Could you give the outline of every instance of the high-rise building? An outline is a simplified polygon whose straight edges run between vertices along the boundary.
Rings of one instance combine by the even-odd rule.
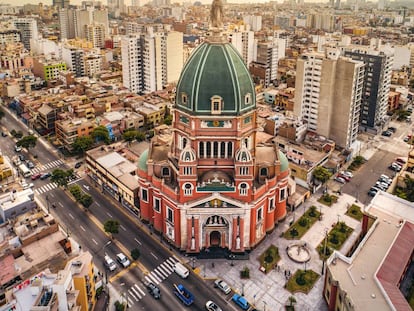
[[[104,47],[105,39],[105,27],[103,24],[99,23],[91,23],[93,24],[85,25],[84,28],[86,41],[92,42],[94,48],[99,47],[99,48],[103,48]]]
[[[19,30],[15,29],[3,29],[5,30],[0,30],[0,46],[5,46],[11,44],[18,43],[16,42],[21,42],[21,34]]]
[[[254,60],[255,42],[254,37],[254,32],[247,30],[240,30],[229,33],[229,40],[241,55],[244,61],[247,66]]]
[[[329,138],[335,140],[336,144],[343,148],[351,148],[356,141],[358,132],[362,93],[363,79],[365,70],[363,62],[341,57],[339,50],[327,49],[326,54],[318,53],[305,53],[297,60],[295,95],[294,114],[303,120],[309,130]]]
[[[21,33],[21,41],[26,49],[30,50],[30,46],[31,46],[30,40],[37,40],[38,38],[38,31],[37,22],[35,19],[31,18],[17,18],[13,20],[13,23],[16,29],[18,29]]]
[[[262,16],[258,15],[248,15],[243,17],[243,20],[246,25],[250,25],[250,29],[253,31],[260,31],[262,28]]]
[[[68,0],[53,0],[52,5],[58,7],[59,9],[62,8],[68,8],[70,4],[70,1]]]
[[[61,39],[72,39],[76,37],[75,34],[75,26],[76,28],[75,19],[75,10],[73,9],[68,8],[64,8],[59,10],[59,15],[60,33]]]
[[[75,75],[75,77],[81,77],[85,76],[85,62],[84,58],[85,54],[83,49],[72,46],[69,44],[64,44],[62,47],[62,59],[64,60],[68,67]]]
[[[366,68],[364,80],[360,120],[361,130],[368,131],[372,130],[378,132],[386,122],[388,105],[388,97],[390,88],[394,53],[392,49],[386,48],[379,48],[375,49],[370,47],[358,46],[343,47],[343,54],[355,60],[364,62]]]
[[[169,31],[152,33],[150,28],[147,33],[124,36],[121,43],[121,49],[123,73],[123,80],[124,86],[137,93],[149,93],[158,90],[162,90],[168,83],[177,82],[183,65],[183,36],[181,32]]]

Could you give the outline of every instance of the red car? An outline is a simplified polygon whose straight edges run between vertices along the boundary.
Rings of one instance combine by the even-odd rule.
[[[352,179],[350,177],[342,174],[338,174],[337,177],[343,178],[346,182],[348,182]]]
[[[41,178],[39,177],[43,174],[40,173],[36,173],[38,174],[33,174],[31,177],[32,180],[37,180],[35,179]]]

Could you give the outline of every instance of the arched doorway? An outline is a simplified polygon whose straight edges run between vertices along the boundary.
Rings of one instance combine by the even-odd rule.
[[[210,234],[210,246],[215,247],[219,247],[220,245],[221,239],[221,235],[219,231],[212,231]]]

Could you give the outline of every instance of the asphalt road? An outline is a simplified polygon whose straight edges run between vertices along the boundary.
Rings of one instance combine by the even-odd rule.
[[[141,255],[137,264],[132,264],[130,268],[124,269],[120,266],[113,272],[106,271],[106,278],[124,298],[131,302],[128,306],[130,310],[179,310],[187,309],[196,310],[205,310],[205,303],[211,299],[221,306],[223,310],[237,310],[234,305],[230,302],[231,296],[224,296],[211,285],[206,283],[194,273],[190,273],[190,278],[183,280],[173,272],[164,269],[165,280],[161,278],[160,267],[173,260],[177,261],[179,256],[175,256],[164,240],[161,244],[159,235],[153,234],[148,234],[148,229],[133,215],[91,184],[89,177],[75,181],[84,191],[90,194],[95,200],[87,212],[73,201],[66,192],[58,188],[36,195],[37,199],[50,209],[51,214],[57,219],[67,234],[74,238],[80,244],[81,248],[89,250],[94,255],[94,262],[100,271],[105,271],[103,260],[104,255],[107,254],[114,259],[117,253],[121,251],[129,256],[132,249],[139,248]],[[38,141],[35,148],[26,153],[26,157],[32,160],[40,167],[59,160],[59,153],[54,149],[48,148]],[[195,295],[195,303],[190,307],[184,307],[173,293],[173,284],[181,283]],[[147,293],[143,283],[149,275],[158,277],[162,298],[156,301]],[[103,231],[103,223],[110,218],[120,221],[120,230],[111,243],[107,235]],[[9,132],[11,129],[20,130],[27,136],[27,128],[11,116],[9,111],[5,109],[6,114],[1,123]],[[2,151],[12,158],[16,153],[14,149],[15,141],[10,137],[2,137]],[[49,184],[51,180],[38,180],[33,181],[35,189]],[[58,168],[69,169],[68,165],[62,163]],[[32,158],[35,153],[38,159]],[[141,293],[141,298],[136,294]]]

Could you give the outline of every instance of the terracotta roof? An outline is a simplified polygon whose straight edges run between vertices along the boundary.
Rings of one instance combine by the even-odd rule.
[[[406,268],[410,263],[414,248],[414,224],[407,222],[402,227],[392,246],[389,251],[376,275],[396,310],[401,311],[413,311],[398,287],[405,272]]]
[[[16,275],[15,267],[14,262],[14,257],[11,255],[9,255],[0,260],[0,285],[3,285],[7,283],[13,279]]]

